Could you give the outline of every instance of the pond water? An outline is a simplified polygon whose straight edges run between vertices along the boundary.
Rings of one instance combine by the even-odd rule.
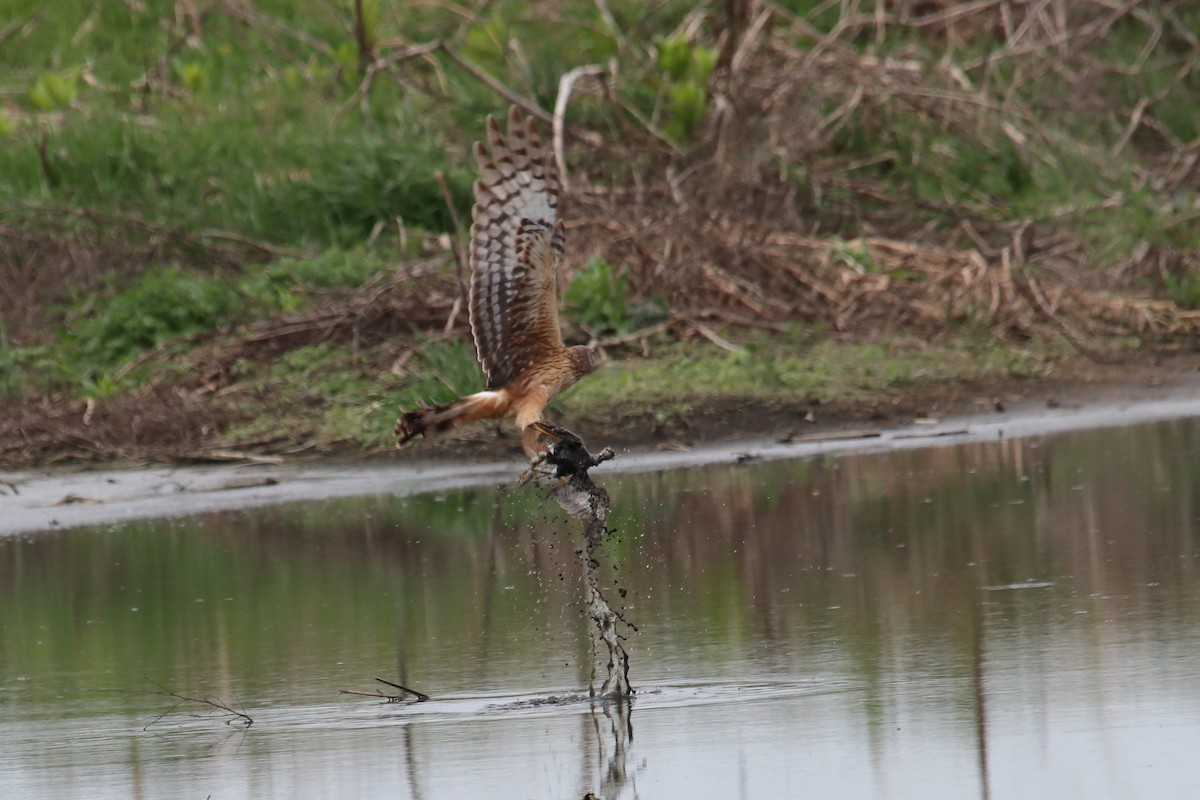
[[[605,670],[584,610],[585,543],[577,526],[534,489],[478,488],[408,496],[381,494],[0,538],[0,796],[7,798],[581,798],[589,791],[602,798],[1155,798],[1180,796],[1193,786],[1200,727],[1200,422],[1185,419],[1123,428],[919,449],[626,475],[596,473],[611,495],[613,536],[593,552],[610,603],[623,614],[635,696],[629,704],[587,699]],[[428,702],[389,703],[358,693],[393,692],[376,675],[431,696]],[[245,720],[182,698],[210,699],[254,719]]]

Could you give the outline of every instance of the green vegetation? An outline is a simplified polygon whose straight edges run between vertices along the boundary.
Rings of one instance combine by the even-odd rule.
[[[1060,17],[1037,5],[1006,18],[999,7],[965,3],[939,16],[892,3],[737,2],[711,7],[687,1],[532,4],[503,0],[481,8],[384,0],[303,5],[273,0],[189,7],[164,0],[122,3],[12,1],[0,34],[0,278],[0,396],[19,412],[89,400],[130,416],[179,387],[235,398],[216,434],[243,443],[286,429],[302,437],[384,446],[398,410],[480,387],[451,251],[469,216],[474,168],[468,146],[515,95],[530,107],[553,110],[563,74],[591,64],[605,71],[604,85],[577,82],[566,106],[571,184],[588,192],[567,199],[568,216],[588,219],[571,232],[563,317],[569,340],[621,338],[638,347],[637,331],[670,321],[669,336],[689,335],[695,319],[742,349],[731,355],[693,339],[653,338],[654,359],[638,360],[635,351],[564,400],[573,413],[616,398],[650,403],[681,392],[726,397],[881,391],[978,370],[1021,373],[1027,352],[1054,353],[1055,346],[1012,344],[1032,331],[1056,335],[1062,322],[1089,334],[1094,309],[1057,308],[1058,324],[1038,327],[1025,276],[1154,295],[1188,309],[1200,306],[1200,202],[1191,180],[1200,133],[1200,10],[1160,0],[1143,0],[1118,8],[1098,0],[1075,0]],[[888,347],[895,336],[940,341],[925,363]],[[1183,316],[1150,324],[1157,333],[1197,335]],[[820,339],[836,329],[876,343],[849,347]],[[392,279],[417,264],[426,282]],[[1014,278],[998,287],[1003,257]],[[1120,331],[1121,346],[1144,333]],[[878,241],[905,242],[905,254]],[[946,277],[971,273],[964,287]]]
[[[985,338],[966,337],[949,346],[914,348],[903,343],[841,344],[826,340],[807,341],[798,336],[762,339],[735,353],[701,350],[657,336],[652,357],[623,358],[604,365],[596,376],[580,382],[552,404],[551,413],[569,419],[585,416],[617,418],[651,408],[660,425],[685,419],[698,401],[771,403],[801,407],[814,403],[867,406],[873,400],[926,384],[951,383],[1033,377],[1044,374],[1063,354],[1029,347],[999,346]],[[399,414],[421,404],[434,405],[480,389],[483,381],[472,344],[462,340],[424,343],[416,347],[399,376],[385,370],[368,376],[344,369],[345,353],[329,343],[294,350],[266,371],[246,376],[246,392],[270,395],[281,416],[268,415],[227,430],[227,441],[234,446],[247,446],[285,434],[299,441],[350,442],[384,450],[393,444],[392,430]]]
[[[20,377],[10,371],[0,389],[5,395],[17,395],[36,374],[46,390],[58,385],[79,385],[85,396],[98,397],[114,392],[123,381],[130,385],[148,377],[146,371],[131,371],[128,366],[140,356],[165,346],[177,353],[185,353],[190,341],[228,329],[240,323],[307,308],[321,291],[354,288],[388,267],[389,261],[384,251],[332,248],[310,259],[284,258],[267,265],[235,275],[202,273],[175,265],[147,269],[129,285],[100,304],[93,295],[79,298],[67,313],[75,322],[52,346],[13,347],[0,338],[0,358],[28,375]]]
[[[630,296],[628,285],[628,275],[617,271],[602,257],[593,257],[586,267],[574,277],[564,296],[564,310],[571,319],[584,326],[595,335],[627,334],[660,320],[664,312],[662,300],[653,296],[642,303],[635,303]]]
[[[661,71],[661,88],[665,90],[667,112],[664,130],[674,141],[683,142],[690,140],[705,116],[708,99],[707,87],[716,63],[717,54],[714,50],[693,44],[684,37],[679,35],[668,38],[657,38],[654,42],[658,66]]]
[[[699,357],[689,357],[686,348],[676,345],[650,358],[617,362],[606,368],[600,379],[581,382],[564,397],[568,409],[621,404],[621,398],[632,394],[656,404],[669,403],[701,393],[709,398],[775,400],[802,405],[807,399],[861,401],[919,384],[1001,377],[1022,377],[1039,375],[1057,356],[1017,347],[998,347],[990,343],[961,339],[954,346],[916,349],[886,343],[840,344],[825,340],[812,344],[774,339],[749,346],[738,352],[721,354],[714,351]]]

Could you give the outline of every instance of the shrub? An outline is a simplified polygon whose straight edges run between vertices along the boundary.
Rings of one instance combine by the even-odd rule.
[[[97,365],[115,365],[142,350],[152,348],[172,338],[215,328],[245,315],[246,304],[238,288],[230,281],[208,278],[173,267],[146,272],[136,284],[105,303],[99,313],[83,322],[76,331],[75,337],[79,354]]]

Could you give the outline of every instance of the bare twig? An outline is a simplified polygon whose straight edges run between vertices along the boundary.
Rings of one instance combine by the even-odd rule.
[[[533,101],[517,93],[449,46],[443,42],[440,49],[444,52],[457,64],[509,102],[516,105],[532,115],[547,123],[553,123],[552,116]]]
[[[740,38],[730,60],[730,69],[732,73],[739,73],[758,45],[760,35],[765,29],[773,13],[770,8],[763,8],[756,16],[744,34]]]
[[[443,329],[443,333],[448,333],[452,331],[459,315],[462,309],[464,294],[460,294],[456,297]]]
[[[687,320],[694,330],[704,338],[725,351],[732,353],[743,353],[745,349],[732,343],[720,336],[710,328],[694,320]]]
[[[192,19],[193,29],[185,31],[177,35],[169,44],[165,52],[160,55],[153,67],[149,68],[137,79],[130,84],[130,88],[136,92],[144,92],[148,93],[154,90],[165,91],[169,88],[164,84],[155,87],[156,82],[165,82],[170,73],[172,57],[195,37],[195,32],[215,9],[215,4],[210,4]]]
[[[381,699],[388,703],[398,703],[408,699],[403,695],[397,695],[387,694],[377,690],[372,692],[368,692],[346,689],[340,689],[339,694],[377,698]]]
[[[410,696],[414,698],[414,702],[425,702],[431,700],[429,696],[390,681],[377,677],[374,680],[399,690],[405,694],[398,695],[385,693],[381,691],[366,692],[346,689],[339,690],[340,694],[377,698],[382,699],[388,703],[401,703]]]
[[[370,92],[376,78],[379,74],[406,60],[421,57],[441,49],[442,45],[441,41],[432,41],[415,45],[408,46],[384,56],[379,57],[365,68],[362,81],[356,91],[338,110],[332,117],[330,124],[334,124],[351,108],[366,99]]]
[[[628,47],[628,41],[620,29],[611,11],[604,0],[594,0],[599,15],[617,43],[619,52],[624,52]]]
[[[418,702],[425,702],[431,698],[427,695],[422,693],[385,679],[376,676],[374,680],[414,696]]]
[[[1082,354],[1088,358],[1101,363],[1119,363],[1125,359],[1098,351],[1085,343],[1083,336],[1079,333],[1059,314],[1055,311],[1047,300],[1037,280],[1030,274],[1026,272],[1022,277],[1028,294],[1038,311],[1054,324],[1064,338]],[[1003,257],[1007,260],[1009,256],[1009,251],[1005,250]]]
[[[404,61],[436,52],[443,52],[453,61],[481,82],[513,104],[548,123],[552,123],[552,116],[533,101],[517,93],[455,50],[443,41],[433,41],[406,47],[385,56],[378,57],[365,68],[363,79],[355,93],[335,114],[332,122],[336,122],[350,108],[356,104],[365,101],[378,74]]]
[[[253,28],[278,33],[329,57],[333,57],[333,50],[327,43],[304,32],[290,27],[277,18],[262,11],[247,0],[222,0],[221,5],[226,12]]]
[[[564,151],[564,117],[571,93],[575,83],[582,78],[604,75],[604,68],[598,65],[588,65],[574,68],[563,75],[560,80],[552,121],[552,133],[553,149],[560,178],[564,191],[569,192],[569,182]]]
[[[610,100],[616,103],[618,108],[637,121],[643,129],[674,153],[680,153],[681,151],[678,145],[635,107],[626,101],[621,95],[611,92],[608,96]]]
[[[37,150],[44,180],[48,186],[55,186],[58,182],[57,175],[53,169],[47,153],[48,133],[46,129],[42,128],[39,134],[37,146]]]
[[[201,239],[215,239],[234,242],[260,252],[273,258],[300,258],[306,255],[304,250],[285,247],[280,247],[264,241],[254,239],[239,233],[214,229],[205,229],[197,232],[197,236]]]
[[[646,327],[634,332],[627,334],[602,338],[594,337],[589,343],[589,347],[604,348],[613,347],[634,342],[641,342],[650,337],[666,332],[678,320],[671,320]]]
[[[367,29],[363,5],[363,0],[354,0],[354,32],[358,53],[360,69],[364,71],[369,65],[375,61],[374,43]]]
[[[219,711],[221,716],[227,716],[226,724],[240,723],[247,727],[253,725],[254,721],[249,715],[242,711],[238,711],[219,698],[191,697],[168,690],[156,681],[148,681],[160,688],[156,691],[114,690],[118,691],[167,697],[177,701],[172,707],[165,711],[145,726],[142,730],[147,730],[171,714],[185,704],[189,703],[211,709],[210,713]]]
[[[14,19],[0,30],[0,44],[3,44],[11,38],[22,33],[37,24],[41,12],[32,15],[25,19]]]
[[[443,171],[437,170],[435,175],[453,226],[454,232],[451,248],[456,270],[456,274],[461,296],[467,296],[467,284],[466,277],[467,265],[462,250],[464,238],[462,226],[449,188]]]
[[[223,240],[233,242],[272,257],[298,257],[304,255],[304,251],[281,247],[234,232],[215,229],[205,229],[196,232],[152,221],[132,211],[104,211],[93,208],[28,203],[10,205],[0,208],[0,216],[20,216],[30,215],[42,218],[65,218],[85,221],[93,225],[125,229],[129,232],[137,231],[147,234],[151,237],[187,247],[211,251],[215,249],[206,244],[206,240]]]

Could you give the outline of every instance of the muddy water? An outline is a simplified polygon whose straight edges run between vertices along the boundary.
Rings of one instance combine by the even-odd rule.
[[[639,631],[624,630],[636,696],[629,706],[586,699],[598,665],[585,613],[580,529],[533,491],[487,488],[400,497],[384,494],[0,538],[0,797],[295,798],[579,798],[590,791],[603,798],[1162,798],[1192,792],[1200,728],[1200,422],[1180,420],[1124,428],[900,451],[606,477],[616,535],[595,552],[610,601]],[[338,690],[391,692],[375,675],[431,695],[429,702],[390,703]],[[170,695],[220,702],[251,717],[254,723]]]

